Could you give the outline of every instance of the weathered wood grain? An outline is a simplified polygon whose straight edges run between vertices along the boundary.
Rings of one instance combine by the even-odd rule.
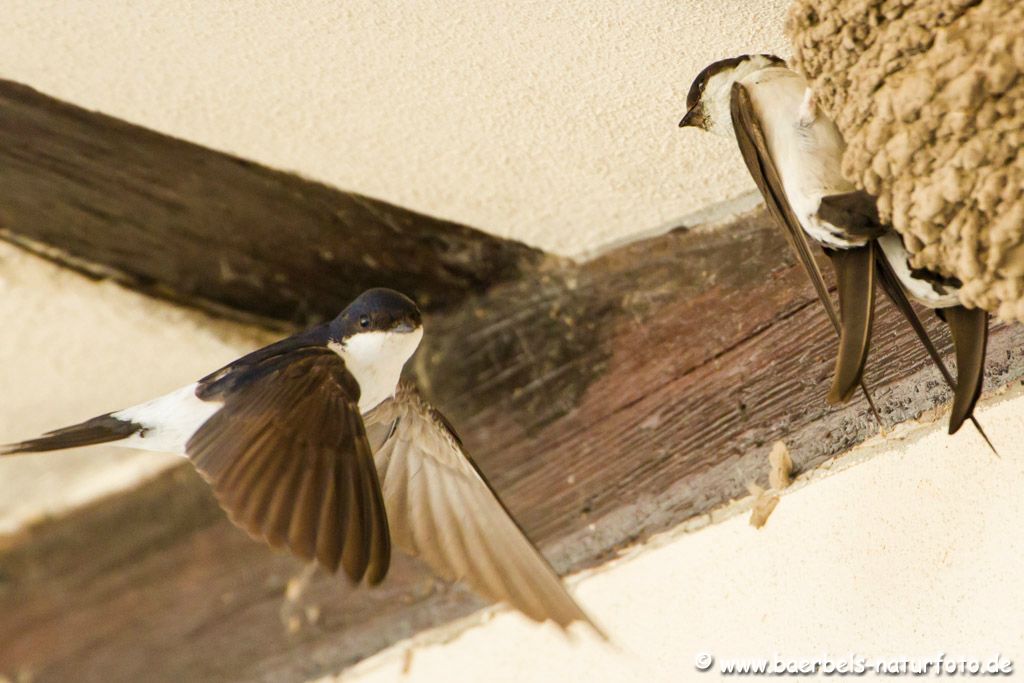
[[[561,571],[598,565],[626,546],[746,494],[747,481],[765,482],[767,453],[774,438],[787,441],[798,468],[811,468],[876,431],[862,398],[832,409],[824,401],[835,350],[834,333],[773,225],[761,212],[717,231],[679,232],[622,248],[580,267],[546,266],[529,277],[501,284],[427,320],[426,338],[412,369],[426,392],[446,411],[516,517]],[[37,681],[299,680],[339,669],[423,628],[474,611],[480,603],[468,592],[435,581],[417,562],[400,558],[380,590],[349,589],[342,579],[316,575],[297,608],[284,597],[286,580],[302,571],[298,562],[266,550],[229,525],[196,475],[184,469],[14,538],[0,555],[0,672],[32,671]],[[902,421],[949,399],[948,392],[892,306],[880,302],[867,380],[887,421]],[[1018,381],[1024,371],[1024,330],[997,326],[992,332],[987,388]],[[305,607],[318,609],[315,621],[306,617]],[[943,330],[941,350],[950,348]]]
[[[547,258],[541,253],[513,241],[497,239],[474,229],[267,168],[55,100],[18,83],[0,80],[0,236],[82,269],[113,276],[134,287],[221,313],[303,324],[331,317],[367,286],[389,285],[414,297],[427,310],[448,306],[501,281],[514,279]]]

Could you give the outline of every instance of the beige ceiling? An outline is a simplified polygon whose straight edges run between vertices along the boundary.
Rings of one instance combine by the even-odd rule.
[[[288,2],[214,2],[15,0],[0,15],[0,74],[66,100],[199,143],[573,256],[653,229],[752,189],[731,142],[677,127],[690,79],[709,60],[749,50],[788,52],[780,29],[787,1],[573,0],[559,3],[485,0],[384,3],[373,0],[295,0]]]

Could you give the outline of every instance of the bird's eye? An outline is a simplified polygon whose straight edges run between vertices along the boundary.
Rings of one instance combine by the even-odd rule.
[[[359,323],[362,328],[368,328],[370,325],[370,317],[367,315],[361,315],[359,319]]]

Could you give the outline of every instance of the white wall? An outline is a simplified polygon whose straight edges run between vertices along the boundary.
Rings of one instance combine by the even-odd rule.
[[[753,189],[732,142],[678,127],[691,78],[710,60],[752,50],[786,52],[781,23],[786,1],[571,0],[567,2],[500,0],[378,2],[374,0],[294,0],[289,2],[8,0],[0,14],[0,74],[72,102],[218,149],[570,255],[669,223],[694,211]]]

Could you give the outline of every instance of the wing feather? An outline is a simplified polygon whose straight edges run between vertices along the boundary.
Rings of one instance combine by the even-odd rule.
[[[292,553],[304,559],[316,558],[327,570],[336,571],[340,565],[354,582],[365,578],[372,584],[383,579],[390,561],[390,543],[386,512],[372,454],[358,408],[359,388],[339,357],[323,345],[282,346],[279,351],[245,358],[200,382],[196,394],[203,400],[218,401],[224,404],[189,440],[185,450],[235,524],[273,547],[287,546]]]
[[[300,460],[291,458],[284,467],[284,473],[273,491],[269,492],[269,499],[263,521],[263,534],[269,544],[274,547],[281,547],[287,544],[288,536],[288,531],[294,511],[293,498],[298,500],[298,495],[301,491],[301,480],[304,469]]]
[[[402,386],[394,398],[367,417],[368,425],[398,423],[390,438],[379,448],[375,456],[391,525],[393,542],[405,551],[424,560],[439,575],[449,580],[463,580],[479,593],[492,600],[506,602],[536,621],[552,620],[564,628],[575,621],[584,621],[601,633],[566,590],[556,572],[524,534],[462,448],[459,439],[442,415],[426,404],[410,389]]]
[[[862,190],[855,190],[822,197],[817,214],[820,219],[835,226],[841,226],[845,234],[862,238],[877,238],[885,234],[887,228],[881,224],[875,197]]]
[[[304,468],[302,483],[298,486],[296,499],[307,501],[306,505],[296,507],[289,523],[288,536],[288,545],[296,555],[305,560],[310,561],[315,559],[316,547],[316,513],[320,508],[322,496],[322,487],[318,485],[321,480],[318,468],[315,466]]]

